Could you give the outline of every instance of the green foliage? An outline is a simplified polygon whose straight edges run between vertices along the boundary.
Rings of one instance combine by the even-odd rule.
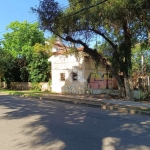
[[[10,55],[5,52],[7,51],[3,51],[5,50],[1,47],[0,48],[0,59],[1,57],[0,62],[0,78],[2,78],[7,70],[8,66],[9,68],[9,63],[11,59],[11,56]]]
[[[0,58],[1,56],[0,63],[0,80],[5,81],[7,85],[7,88],[11,87],[10,86],[10,82],[12,81],[16,81],[14,80],[20,81],[20,77],[19,74],[20,76],[19,66],[17,64],[18,59],[17,61],[17,59],[13,59],[13,56],[2,48],[0,48]]]
[[[49,78],[48,85],[51,86],[52,82],[51,78],[50,80]]]
[[[4,34],[4,38],[5,38],[2,42],[4,50],[2,52],[1,50],[1,55],[6,55],[4,56],[8,59],[5,59],[3,64],[3,68],[6,68],[3,74],[4,74],[4,79],[9,82],[14,81],[21,81],[28,82],[26,81],[39,82],[46,81],[49,76],[49,70],[48,57],[50,56],[50,52],[46,52],[49,48],[48,44],[45,44],[44,32],[39,29],[39,25],[38,23],[34,23],[32,24],[25,21],[21,23],[17,21],[11,23],[10,23],[11,24],[7,26],[7,29],[11,29],[11,32]]]
[[[41,91],[41,85],[40,84],[36,82],[32,82],[31,89],[37,91]]]
[[[110,43],[104,42],[103,43],[97,44],[93,47],[96,49],[97,49],[98,53],[102,54],[103,56],[110,60],[112,59],[113,52],[113,48],[108,44]]]
[[[7,26],[7,30],[8,29],[12,30],[12,32],[9,32],[5,34],[4,35],[5,40],[1,43],[4,45],[4,49],[9,51],[15,58],[19,56],[20,57],[24,57],[24,56],[28,59],[30,59],[30,55],[32,52],[32,46],[33,46],[37,43],[44,43],[44,36],[43,32],[39,30],[39,26],[38,23],[34,23],[32,24],[25,21],[21,23],[17,21],[11,23]]]
[[[43,82],[48,81],[49,75],[47,75],[51,73],[49,71],[50,67],[49,69],[50,64],[48,62],[48,55],[42,51],[38,52],[34,52],[32,55],[32,59],[29,65],[28,66],[29,76],[29,80],[32,82]]]
[[[144,60],[144,64],[143,64],[144,66],[143,67],[147,69],[146,70],[149,74],[150,72],[150,56],[149,47],[144,45],[146,44],[144,43],[139,43],[135,45],[132,49],[132,57],[133,71],[141,71],[142,67],[141,61],[143,55]]]

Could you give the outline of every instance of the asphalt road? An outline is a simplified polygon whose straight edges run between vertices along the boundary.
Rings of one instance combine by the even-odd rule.
[[[150,150],[150,118],[146,116],[130,115],[119,113],[112,111],[102,110],[98,108],[94,108],[77,105],[63,103],[50,101],[40,100],[28,98],[23,98],[12,96],[0,95],[0,150]]]

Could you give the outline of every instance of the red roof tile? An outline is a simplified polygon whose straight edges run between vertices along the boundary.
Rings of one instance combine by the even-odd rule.
[[[64,44],[59,42],[56,42],[52,45],[55,45],[53,46],[59,50],[57,52],[53,52],[54,55],[60,55],[67,54],[67,50],[68,51],[72,48],[65,45]],[[83,51],[84,49],[84,47],[79,47],[75,49],[78,51]]]

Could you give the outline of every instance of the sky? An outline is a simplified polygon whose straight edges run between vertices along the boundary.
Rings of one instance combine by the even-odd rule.
[[[30,7],[34,7],[39,5],[39,0],[0,0],[0,40],[3,39],[3,34],[7,33],[6,26],[7,26],[12,22],[17,21],[22,22],[26,20],[27,22],[32,23],[36,22],[37,21],[37,17],[36,14],[31,13]],[[68,1],[66,0],[55,0],[63,7],[68,5]],[[45,37],[51,36],[50,35],[49,33],[45,33]]]

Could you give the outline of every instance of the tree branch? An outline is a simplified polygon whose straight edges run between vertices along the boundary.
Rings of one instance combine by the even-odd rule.
[[[58,34],[52,29],[51,28],[51,32],[58,36],[59,37],[64,40],[67,40],[59,34]]]
[[[92,31],[97,34],[101,35],[115,50],[117,47],[117,45],[115,44],[102,33],[100,31],[96,30],[93,28],[94,29],[89,29]]]
[[[102,64],[105,65],[108,69],[112,68],[111,63],[104,57],[99,53],[98,53],[96,49],[94,49],[94,50],[90,48],[87,44],[80,40],[76,40],[69,36],[68,35],[65,39],[66,41],[70,41],[74,43],[81,44],[84,48],[84,50],[83,51],[91,56],[94,61],[98,64],[100,62],[104,63]]]

